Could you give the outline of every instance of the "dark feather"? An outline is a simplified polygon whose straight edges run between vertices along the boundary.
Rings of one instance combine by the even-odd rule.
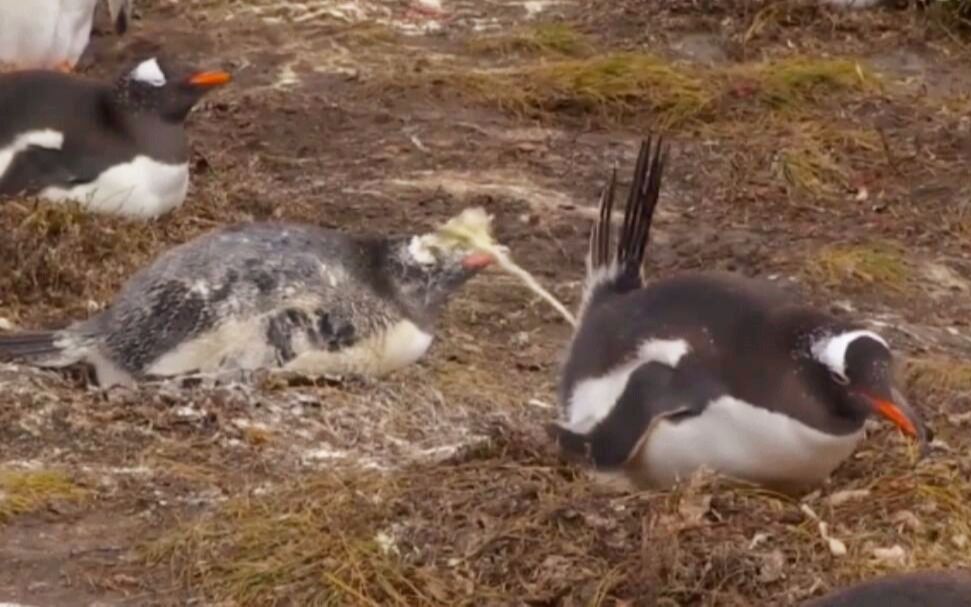
[[[36,332],[22,332],[5,335],[0,335],[0,360],[12,360],[44,356],[60,352],[60,348],[55,345],[55,332],[38,331]]]

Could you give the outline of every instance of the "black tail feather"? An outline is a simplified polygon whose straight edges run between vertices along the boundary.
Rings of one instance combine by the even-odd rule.
[[[610,180],[602,192],[599,207],[599,216],[591,232],[590,252],[591,264],[591,269],[604,268],[610,264],[610,247],[611,217],[615,193],[617,172],[616,167],[611,170]]]
[[[612,215],[616,190],[616,168],[612,170],[609,181],[601,193],[598,218],[591,230],[587,260],[588,266],[581,311],[588,309],[605,293],[622,293],[642,287],[641,268],[643,264],[655,209],[658,202],[667,149],[662,137],[650,136],[642,141],[633,176],[633,181],[627,201],[620,236],[614,251],[611,246]]]
[[[34,332],[21,332],[4,335],[0,334],[0,361],[40,357],[58,353],[62,350],[55,344],[56,338],[55,332],[45,331],[38,331]]]
[[[659,198],[662,175],[667,154],[667,150],[662,137],[658,137],[655,145],[653,136],[649,136],[646,140],[642,142],[626,206],[622,231],[617,244],[616,259],[621,268],[621,274],[619,278],[625,284],[617,286],[623,288],[639,288],[641,284],[641,270],[643,266],[653,218]]]

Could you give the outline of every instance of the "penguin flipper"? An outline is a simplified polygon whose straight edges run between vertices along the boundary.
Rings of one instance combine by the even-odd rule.
[[[573,459],[580,458],[588,460],[600,469],[616,469],[627,465],[639,452],[655,423],[659,418],[678,419],[700,414],[717,390],[713,381],[699,381],[698,373],[693,370],[675,368],[656,361],[639,366],[630,376],[623,392],[608,415],[586,434],[577,433],[560,425],[546,430],[555,438],[565,456]]]
[[[87,174],[71,164],[62,150],[33,145],[17,154],[0,180],[0,194],[35,194],[48,187],[56,187],[67,188],[94,181],[98,175]]]

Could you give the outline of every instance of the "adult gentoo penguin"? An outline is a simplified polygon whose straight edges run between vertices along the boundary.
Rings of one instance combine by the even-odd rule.
[[[188,148],[184,125],[188,113],[206,92],[230,81],[230,75],[222,71],[200,71],[180,69],[158,58],[148,58],[124,70],[113,86],[59,72],[42,70],[0,74],[0,191],[0,195],[26,194],[54,201],[74,200],[94,211],[145,219],[156,217],[183,204],[189,183]]]
[[[0,66],[15,69],[58,69],[68,72],[74,68],[88,44],[98,0],[6,0],[0,3]],[[117,33],[122,35],[126,31],[132,15],[132,0],[107,0],[110,16]]]
[[[601,196],[599,218],[593,227],[587,259],[586,281],[576,329],[560,377],[560,400],[567,418],[548,427],[566,455],[587,457],[600,470],[618,471],[640,486],[665,487],[703,467],[740,479],[793,491],[822,481],[852,453],[862,436],[865,418],[877,412],[926,445],[926,434],[921,419],[891,384],[891,352],[884,338],[860,325],[803,306],[770,282],[719,272],[685,273],[646,284],[641,271],[667,153],[659,140],[653,150],[650,139],[642,144],[615,254],[611,254],[610,236],[616,172]]]
[[[860,583],[802,603],[800,607],[968,607],[971,603],[971,571],[964,569],[957,570],[931,570],[893,574]]]
[[[251,223],[213,231],[167,251],[127,281],[108,308],[94,316],[59,331],[0,335],[0,359],[18,359],[41,366],[61,367],[84,362],[94,367],[99,385],[127,384],[157,377],[278,367],[313,374],[383,375],[418,360],[432,344],[434,325],[448,299],[469,279],[494,260],[490,255],[456,246],[441,246],[436,233],[393,237],[347,234],[314,226],[285,223]]]

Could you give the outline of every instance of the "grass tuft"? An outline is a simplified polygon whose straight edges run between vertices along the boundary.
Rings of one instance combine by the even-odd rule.
[[[538,54],[577,57],[589,54],[593,48],[587,37],[566,24],[553,23],[518,29],[508,34],[492,35],[473,39],[467,43],[469,50],[474,52],[503,55],[516,54]]]
[[[759,98],[767,105],[775,109],[800,108],[809,104],[816,104],[822,101],[824,96],[852,90],[862,90],[878,84],[878,80],[858,63],[843,59],[824,59],[801,57],[796,57],[757,66],[753,74],[759,84]]]
[[[715,97],[708,84],[689,69],[680,67],[654,56],[635,53],[612,53],[595,57],[534,64],[509,70],[452,75],[467,94],[515,112],[553,112],[596,113],[608,119],[643,111],[649,112],[661,126],[683,125],[699,118]]]
[[[66,474],[55,471],[25,471],[0,469],[0,524],[15,516],[35,512],[59,502],[72,502],[81,500],[87,495],[87,491],[76,485]]]
[[[903,364],[903,373],[906,383],[909,388],[924,394],[943,393],[971,393],[971,363],[961,360],[943,357],[910,358]]]
[[[104,288],[113,288],[125,275],[128,262],[145,259],[156,238],[150,225],[88,212],[74,203],[55,204],[9,201],[0,206],[0,287],[0,306],[14,308],[30,306],[74,307],[73,313],[82,309],[87,299],[100,299],[110,295]],[[96,276],[92,276],[91,267],[98,268]]]
[[[907,282],[911,275],[911,268],[906,261],[903,252],[895,245],[884,242],[874,242],[863,245],[838,245],[826,246],[813,258],[809,259],[807,269],[810,277],[823,284],[834,286],[850,283],[877,285],[898,291],[906,290]]]

